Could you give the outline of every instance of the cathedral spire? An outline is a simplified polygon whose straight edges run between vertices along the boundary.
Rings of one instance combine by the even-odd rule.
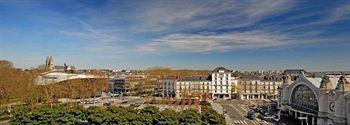
[[[53,60],[51,56],[48,56],[45,62],[45,69],[51,71],[54,69],[54,65]]]

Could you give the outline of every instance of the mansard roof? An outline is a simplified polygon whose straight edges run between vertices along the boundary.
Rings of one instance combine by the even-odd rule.
[[[301,75],[307,72],[303,69],[287,69],[283,71],[283,74],[288,75]]]
[[[186,77],[182,78],[179,80],[177,81],[211,81],[209,80],[210,76],[193,76],[191,77]]]
[[[218,73],[220,71],[224,71],[224,73],[231,73],[232,71],[221,66],[216,68],[211,72],[216,73]]]
[[[335,89],[341,76],[339,75],[326,75],[329,77],[329,81],[332,87],[331,89]],[[321,84],[323,78],[316,78],[308,77],[304,76],[305,79],[311,83],[317,88],[320,88]],[[350,76],[345,77],[347,76],[343,77],[349,81],[350,80]]]

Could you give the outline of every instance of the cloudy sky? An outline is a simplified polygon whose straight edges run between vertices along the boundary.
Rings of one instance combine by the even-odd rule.
[[[106,1],[80,0],[76,1],[68,0],[62,0],[56,1],[52,0],[30,1],[0,0],[0,59],[5,59],[14,62],[15,66],[24,68],[35,67],[44,62],[47,56],[53,56],[56,65],[61,65],[65,62],[80,68],[113,68],[144,69],[148,67],[163,66],[178,68],[210,69],[219,66],[225,66],[234,70],[261,70],[295,68],[302,68],[313,71],[336,70],[350,70],[350,2],[346,0],[321,0],[315,1],[277,0],[230,0],[224,1],[184,0],[170,1],[162,0],[152,1],[148,0]]]

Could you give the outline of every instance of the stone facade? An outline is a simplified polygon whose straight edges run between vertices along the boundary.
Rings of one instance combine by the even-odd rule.
[[[278,88],[282,83],[282,81],[274,81],[255,79],[247,79],[241,78],[238,83],[240,96],[238,97],[241,99],[254,100],[271,99],[273,100],[277,99],[278,89]]]
[[[179,80],[175,82],[175,88],[176,98],[181,99],[197,99],[205,97],[205,98],[209,97],[210,99],[211,89],[211,81],[210,81],[205,78],[200,77],[194,78],[196,77],[187,77],[189,78],[184,78]]]
[[[350,84],[348,81],[350,78],[349,76],[325,76],[322,78],[311,78],[301,75],[297,80],[291,83],[289,79],[285,79],[282,85],[279,89],[278,100],[278,108],[283,112],[291,117],[301,120],[298,122],[307,122],[313,125],[343,125],[350,124]]]

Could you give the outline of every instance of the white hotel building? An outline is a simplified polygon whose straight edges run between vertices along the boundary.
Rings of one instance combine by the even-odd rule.
[[[230,75],[232,75],[232,71],[227,69],[223,67],[217,67],[216,70],[215,68],[211,74],[212,88],[212,98],[215,99],[219,99],[217,98],[224,99],[231,99],[231,90],[232,78],[235,78]]]
[[[232,94],[231,88],[232,83],[237,84],[236,77],[232,76],[232,71],[227,69],[223,67],[216,67],[218,68],[214,69],[208,77],[188,77],[180,79],[172,80],[163,80],[163,96],[166,97],[172,96],[172,92],[175,92],[175,97],[178,98],[201,98],[206,97],[204,98],[223,99],[231,99],[231,92]]]

